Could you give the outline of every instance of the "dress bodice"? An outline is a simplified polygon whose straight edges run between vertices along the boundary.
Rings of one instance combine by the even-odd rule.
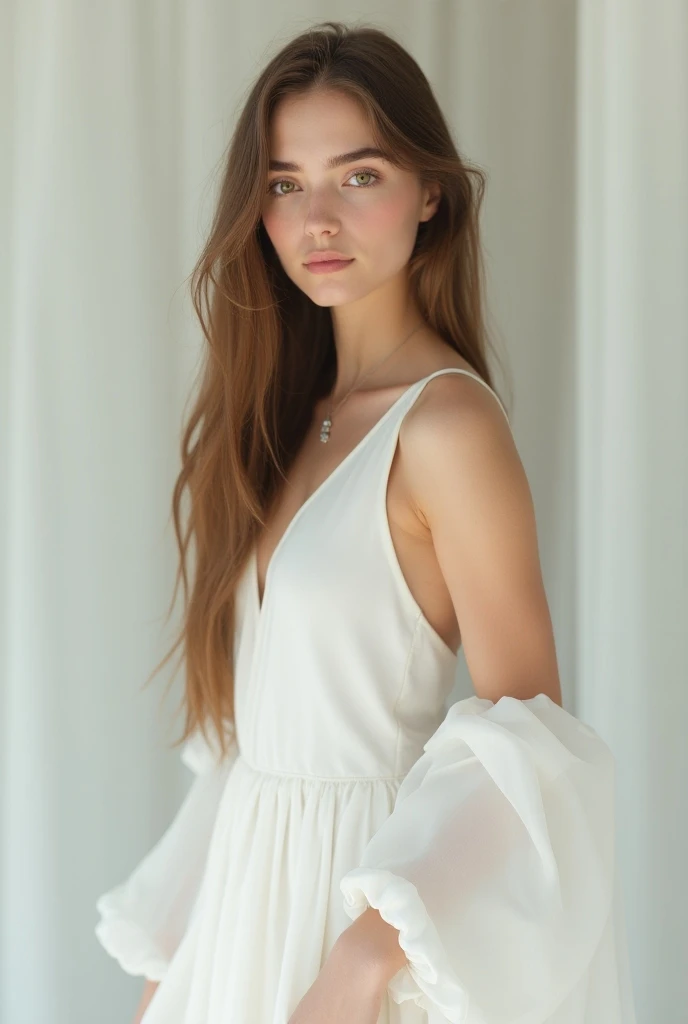
[[[276,547],[268,567],[263,602],[259,602],[255,550],[250,558],[237,595],[237,620],[235,640],[235,710],[238,742],[244,759],[260,769],[323,777],[399,777],[405,775],[444,716],[446,701],[454,685],[457,656],[426,618],[406,583],[393,545],[386,508],[387,483],[402,420],[429,380],[443,373],[462,373],[482,379],[459,368],[445,368],[429,375],[408,388],[299,508]]]

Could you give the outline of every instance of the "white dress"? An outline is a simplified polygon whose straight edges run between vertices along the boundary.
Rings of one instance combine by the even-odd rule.
[[[410,386],[299,509],[273,552],[260,607],[254,553],[238,588],[234,663],[236,729],[230,729],[232,756],[221,763],[199,732],[187,741],[181,756],[195,774],[190,790],[165,834],[125,881],[99,898],[96,937],[126,972],[160,981],[142,1024],[284,1024],[317,976],[338,935],[370,904],[397,929],[408,963],[390,980],[377,1024],[634,1024],[614,843],[614,758],[598,734],[542,694],[528,700],[468,698],[446,706],[455,681],[456,656],[426,619],[404,579],[391,540],[386,510],[387,480],[402,419],[429,380],[442,373],[468,371],[445,367]]]

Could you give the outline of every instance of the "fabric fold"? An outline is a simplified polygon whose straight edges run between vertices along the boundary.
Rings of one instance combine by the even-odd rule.
[[[614,756],[598,734],[543,694],[523,701],[507,696],[496,702],[471,696],[452,705],[400,786],[393,812],[367,844],[359,864],[340,879],[346,913],[354,920],[370,905],[399,931],[399,941],[409,961],[389,982],[389,994],[398,1004],[411,999],[427,1012],[430,1024],[565,1024],[576,1019],[597,959],[615,921]],[[604,1024],[629,1024],[611,1013]]]
[[[228,754],[224,761],[220,758],[217,744],[196,730],[183,745],[180,752],[181,761],[196,775],[177,813],[163,835],[123,882],[99,897],[95,906],[101,917],[95,929],[96,937],[108,953],[116,959],[125,972],[158,981],[162,979],[191,919],[203,876],[209,844],[226,781],[239,753],[233,731],[230,727],[228,734],[230,742]]]

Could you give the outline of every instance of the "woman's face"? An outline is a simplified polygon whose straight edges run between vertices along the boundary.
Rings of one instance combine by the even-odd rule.
[[[355,155],[358,150],[373,149],[374,139],[362,109],[354,99],[341,92],[323,89],[281,100],[273,113],[270,135],[270,168],[262,210],[263,223],[287,276],[318,305],[327,307],[341,305],[362,298],[404,271],[414,246],[419,222],[431,218],[439,201],[439,186],[423,187],[417,175],[397,167],[373,153]],[[334,251],[348,262],[308,264],[315,253]]]

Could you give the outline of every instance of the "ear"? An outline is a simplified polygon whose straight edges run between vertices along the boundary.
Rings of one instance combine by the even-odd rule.
[[[437,210],[441,197],[441,187],[439,182],[432,182],[423,187],[423,201],[419,221],[424,222],[430,220]]]

